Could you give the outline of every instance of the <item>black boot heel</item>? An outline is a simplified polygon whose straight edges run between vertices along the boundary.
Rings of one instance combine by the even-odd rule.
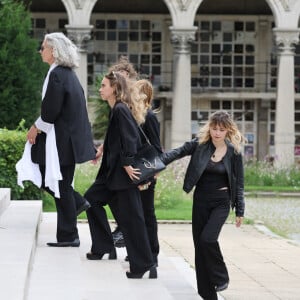
[[[114,247],[112,251],[109,253],[109,257],[108,258],[109,260],[113,260],[117,259],[117,255],[115,247]]]
[[[89,260],[101,260],[106,253],[102,253],[98,254],[90,252],[86,254],[86,258]],[[114,247],[108,254],[109,254],[108,257],[109,260],[113,260],[117,259],[117,255],[116,250]]]
[[[157,277],[157,273],[156,264],[152,266],[149,271],[149,279],[156,279]]]
[[[145,273],[149,271],[149,277],[150,279],[154,279],[157,278],[157,274],[156,265],[154,265],[149,268],[151,269],[149,269],[144,272],[138,273],[134,273],[127,271],[126,274],[127,278],[132,279],[141,279]]]

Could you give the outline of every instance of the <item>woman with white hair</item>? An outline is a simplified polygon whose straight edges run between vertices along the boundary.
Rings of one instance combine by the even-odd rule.
[[[42,179],[42,187],[54,197],[57,211],[57,242],[46,243],[54,247],[78,247],[80,244],[77,227],[77,214],[88,208],[89,204],[80,194],[74,191],[72,185],[76,163],[86,162],[95,158],[95,151],[86,106],[86,102],[83,89],[73,69],[78,66],[79,58],[76,46],[61,32],[46,34],[40,50],[42,60],[50,66],[49,70],[44,82],[42,93],[41,115],[31,127],[26,137],[31,145],[31,156],[32,162],[38,164]],[[80,202],[80,206],[76,208],[76,201]]]

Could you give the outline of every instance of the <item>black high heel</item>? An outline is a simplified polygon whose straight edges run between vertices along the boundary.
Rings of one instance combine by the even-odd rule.
[[[137,273],[133,273],[129,271],[126,272],[126,274],[127,278],[132,279],[141,279],[146,272],[148,271],[149,271],[149,279],[155,279],[157,278],[157,274],[156,265],[154,265],[150,267],[151,268],[145,271],[145,272]]]
[[[86,254],[86,258],[89,260],[101,260],[105,254],[107,254],[107,253],[106,253],[98,254],[90,252]],[[116,250],[114,247],[109,254],[108,258],[109,260],[113,260],[117,259],[117,255]]]

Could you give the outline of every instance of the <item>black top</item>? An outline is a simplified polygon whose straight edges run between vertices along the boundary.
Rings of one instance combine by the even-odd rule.
[[[188,155],[192,155],[189,163],[184,180],[184,184],[183,188],[185,192],[190,192],[200,179],[211,157],[215,151],[215,147],[211,141],[201,144],[200,145],[198,139],[193,139],[192,141],[184,143],[182,146],[163,153],[161,157],[163,161],[166,165],[177,159],[181,158]],[[224,164],[228,178],[228,186],[230,191],[231,203],[232,207],[235,207],[237,216],[243,216],[245,207],[244,196],[244,172],[242,154],[235,152],[233,145],[225,140],[227,147],[227,151],[222,161]]]
[[[228,176],[223,161],[215,162],[211,160],[210,159],[203,173],[197,183],[197,186],[202,190],[207,190],[212,191],[217,190],[221,188],[227,187],[227,189],[229,185],[228,180]]]

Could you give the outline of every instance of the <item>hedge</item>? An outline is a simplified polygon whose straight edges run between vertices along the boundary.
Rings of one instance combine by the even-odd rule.
[[[30,182],[24,182],[24,189],[17,185],[17,174],[15,166],[18,161],[22,156],[26,139],[26,131],[0,129],[0,187],[5,188],[11,188],[11,200],[34,200],[41,199],[42,195],[42,191],[40,189]]]

